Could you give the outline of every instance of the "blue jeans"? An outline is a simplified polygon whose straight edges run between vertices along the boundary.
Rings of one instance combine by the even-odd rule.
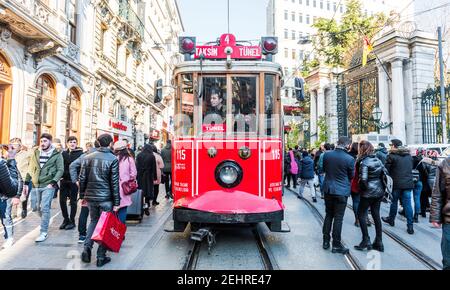
[[[2,198],[0,198],[0,216],[1,222],[4,228],[4,237],[5,239],[12,238],[13,236],[13,221],[11,216],[12,204],[12,199],[10,198],[6,199]]]
[[[87,248],[92,249],[94,242],[91,238],[95,229],[102,212],[111,212],[113,208],[113,204],[112,201],[107,201],[103,202],[88,202],[89,211],[89,215],[91,219],[91,221],[88,227],[86,239],[84,243],[84,247]],[[99,244],[97,251],[97,258],[104,258],[107,252],[107,248]]]
[[[421,193],[423,186],[422,181],[418,181],[415,185],[413,192],[414,204],[414,213],[415,215],[419,215],[421,212],[421,206],[420,201]]]
[[[450,270],[450,224],[443,224],[442,227],[442,235],[441,248],[443,259],[443,269],[446,270]]]
[[[413,225],[413,213],[411,201],[412,190],[410,190],[394,189],[392,193],[392,202],[390,208],[389,218],[394,221],[398,210],[398,202],[401,197],[402,200],[403,208],[404,208],[407,220],[407,225]]]
[[[355,221],[359,220],[358,219],[358,212],[360,201],[360,195],[359,193],[351,192],[352,202],[353,211],[355,216]]]
[[[127,211],[127,207],[123,207],[119,209],[118,213],[118,217],[121,222],[125,224],[126,223]]]
[[[49,223],[51,215],[50,212],[51,208],[51,204],[54,196],[55,188],[49,188],[45,187],[43,188],[33,188],[31,192],[30,196],[32,211],[36,211],[40,213],[41,217],[41,226],[40,233],[47,233],[48,231]]]

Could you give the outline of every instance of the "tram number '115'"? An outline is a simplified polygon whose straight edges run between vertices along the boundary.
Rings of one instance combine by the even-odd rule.
[[[272,152],[272,159],[275,160],[279,160],[281,158],[280,151],[279,149],[273,149]]]
[[[176,150],[176,156],[178,160],[184,160],[186,159],[186,155],[185,150]]]

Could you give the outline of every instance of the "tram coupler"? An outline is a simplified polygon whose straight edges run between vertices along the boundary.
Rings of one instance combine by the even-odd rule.
[[[208,254],[212,253],[211,252],[212,247],[216,242],[215,237],[216,233],[212,231],[208,228],[202,228],[194,232],[191,232],[191,234],[190,238],[196,241],[202,242],[205,237],[207,238],[208,246]]]

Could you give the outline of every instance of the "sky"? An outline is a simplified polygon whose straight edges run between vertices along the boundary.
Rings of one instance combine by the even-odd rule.
[[[185,31],[183,35],[188,36],[196,36],[198,44],[215,40],[223,34],[227,32],[227,0],[177,0]],[[230,33],[235,35],[237,40],[257,40],[266,34],[266,8],[269,0],[230,0]]]

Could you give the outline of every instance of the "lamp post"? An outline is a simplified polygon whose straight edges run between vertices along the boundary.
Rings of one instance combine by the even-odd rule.
[[[386,129],[392,126],[392,122],[388,123],[389,122],[382,122],[381,119],[382,115],[382,111],[377,105],[372,111],[372,118],[375,125],[378,129]]]
[[[309,136],[308,135],[309,125],[308,121],[305,121],[302,126],[304,133],[304,146],[306,149],[307,145],[307,140]]]

